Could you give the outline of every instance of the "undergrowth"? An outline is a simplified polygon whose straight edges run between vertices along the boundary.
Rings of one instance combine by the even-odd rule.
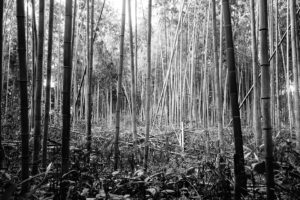
[[[122,130],[120,145],[120,166],[118,171],[113,171],[114,141],[114,131],[97,127],[93,128],[93,142],[92,147],[93,151],[88,160],[85,148],[85,136],[83,132],[84,125],[78,124],[72,133],[71,150],[70,158],[71,168],[67,174],[61,175],[60,145],[60,128],[50,127],[50,138],[48,144],[48,159],[49,165],[47,169],[41,169],[40,174],[27,180],[31,186],[30,193],[20,195],[20,147],[20,142],[5,140],[4,145],[6,151],[8,164],[6,169],[1,169],[0,190],[2,197],[9,194],[10,199],[59,199],[60,186],[64,184],[68,189],[68,199],[87,199],[199,199],[232,199],[234,191],[233,161],[234,147],[231,128],[224,129],[225,149],[224,155],[219,153],[217,134],[217,130],[213,128],[209,129],[189,128],[184,129],[184,149],[179,145],[178,138],[182,130],[170,126],[153,129],[150,139],[149,168],[146,173],[143,169],[144,136],[143,127],[138,128],[139,138],[137,145],[133,145],[130,130]],[[300,192],[300,155],[294,149],[294,142],[290,139],[290,132],[283,130],[274,137],[274,149],[275,191],[277,199],[298,199]],[[263,146],[255,148],[252,130],[244,127],[244,148],[245,166],[247,178],[247,194],[242,198],[247,199],[266,199],[266,194]]]

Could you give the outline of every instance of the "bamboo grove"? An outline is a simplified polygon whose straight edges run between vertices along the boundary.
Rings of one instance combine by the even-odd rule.
[[[36,2],[35,0],[5,0],[0,3],[0,21],[1,43],[0,47],[1,83],[1,124],[6,123],[13,112],[19,114],[18,124],[22,141],[22,180],[38,173],[38,167],[47,168],[47,152],[48,128],[55,125],[61,130],[62,156],[62,174],[69,173],[70,139],[75,126],[85,127],[86,137],[84,141],[89,156],[93,148],[93,135],[97,134],[94,127],[99,126],[103,128],[115,130],[114,143],[114,169],[118,170],[120,157],[119,140],[123,129],[129,127],[132,133],[132,140],[136,145],[141,126],[145,138],[143,167],[147,170],[148,164],[149,139],[155,127],[195,127],[206,130],[212,127],[217,127],[218,137],[218,147],[222,155],[226,149],[223,128],[232,127],[235,150],[234,158],[235,190],[235,199],[240,199],[246,188],[243,145],[243,129],[248,128],[253,132],[257,149],[263,144],[265,149],[267,193],[269,199],[274,199],[273,139],[283,127],[289,130],[291,139],[296,141],[296,149],[300,152],[300,105],[299,101],[300,31],[299,1],[293,0],[230,1],[226,0],[180,0],[176,1],[166,0],[161,1],[123,0],[117,1],[121,9],[117,11],[110,0],[53,0]],[[29,155],[29,137],[33,137],[33,155]],[[4,136],[2,131],[0,136],[0,156],[5,157],[1,143]],[[22,184],[23,192],[27,191],[28,185]],[[5,159],[0,159],[1,167]],[[62,194],[66,192],[61,186]]]

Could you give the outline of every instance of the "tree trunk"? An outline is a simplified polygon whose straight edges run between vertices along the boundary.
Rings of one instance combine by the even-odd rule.
[[[287,19],[286,38],[286,60],[287,58],[286,65],[286,75],[285,80],[286,78],[287,97],[288,113],[289,117],[288,115],[289,126],[290,136],[292,136],[293,119],[292,104],[291,94],[290,87],[290,74],[289,70],[290,70],[289,54],[290,46],[290,42],[289,25],[288,27],[289,21],[289,1],[287,1],[287,14],[286,21]]]
[[[111,84],[109,87],[109,98],[110,96],[109,101],[109,125],[110,129],[113,125],[112,126],[113,122],[113,103],[112,96],[113,98],[112,92],[113,88]]]
[[[295,9],[296,7],[295,0],[290,0],[290,8],[291,28],[291,41],[292,51],[293,71],[294,85],[295,89],[294,98],[295,120],[295,124],[296,128],[295,130],[296,134],[296,148],[299,153],[300,151],[300,111],[299,98],[299,94],[300,88],[299,90],[298,70],[299,66],[297,66],[297,46],[296,41],[296,14]]]
[[[35,83],[36,78],[37,60],[37,33],[36,26],[35,7],[35,1],[33,0],[31,0],[32,6],[32,83],[31,108],[31,112],[30,117],[31,115],[30,122],[30,128],[33,129],[34,127],[35,105],[35,100],[34,102],[35,97],[36,81]]]
[[[71,120],[72,122],[72,127],[73,129],[77,121],[77,110],[76,105],[77,89],[78,91],[77,84],[77,67],[78,69],[77,60],[78,56],[77,58],[78,52],[77,54],[78,48],[79,39],[78,35],[79,31],[79,27],[76,29],[79,23],[76,19],[77,19],[77,0],[75,0],[74,5],[73,17],[72,26],[72,45],[71,49],[72,53],[72,63],[76,64],[75,65],[74,68],[72,72],[73,73],[73,77],[71,85],[73,85],[73,96],[72,101],[73,99],[72,106]]]
[[[135,78],[136,82],[135,85],[136,83],[135,88],[135,94],[137,94],[137,87],[138,75],[137,77],[138,73],[138,40],[137,25],[138,21],[137,23],[137,1],[139,0],[135,0]]]
[[[29,128],[28,111],[27,76],[26,53],[25,24],[25,20],[24,1],[16,1],[17,15],[18,42],[19,65],[20,90],[21,113],[21,127],[22,149],[22,159],[21,157],[22,165],[22,180],[28,179],[29,175],[29,149],[28,145],[29,137]],[[22,193],[24,194],[28,191],[29,187],[27,182],[22,185]]]
[[[279,65],[278,67],[279,59],[279,55],[278,38],[278,16],[278,0],[275,0],[275,39],[276,49],[275,66],[275,89],[276,99],[275,116],[275,124],[277,124],[277,130],[280,131],[281,129],[281,124],[280,107],[280,100],[279,95],[280,97],[279,90]]]
[[[115,156],[114,170],[117,170],[118,168],[119,154],[119,142],[120,122],[120,109],[121,105],[122,87],[122,75],[123,69],[124,49],[124,43],[125,23],[125,11],[126,1],[124,0],[122,2],[122,17],[121,24],[120,43],[120,53],[119,68],[118,75],[117,96],[116,115],[116,130],[115,135],[114,158]]]
[[[274,77],[275,59],[272,58],[270,61],[270,98],[271,96],[270,102],[271,122],[271,126],[274,126],[275,124],[275,119],[274,115],[275,111],[275,105],[274,107],[275,102],[274,89]],[[274,53],[274,25],[273,0],[269,0],[269,10],[270,14],[268,15],[269,25],[268,23],[269,29],[269,37],[268,35],[269,43],[269,48],[271,53]]]
[[[223,11],[222,4],[221,2],[220,19],[220,25],[219,42],[219,74],[219,79],[220,83],[219,83],[221,87],[220,88],[220,92],[221,98],[223,95],[222,91],[225,92],[226,92],[224,83],[223,85],[222,82],[223,84],[223,76],[222,78],[223,72]],[[222,114],[222,122],[224,126],[224,118]],[[223,107],[222,108],[223,110]]]
[[[51,99],[50,95],[51,81],[51,71],[52,55],[52,51],[53,31],[53,16],[54,4],[54,0],[50,0],[49,22],[49,26],[48,43],[47,72],[46,94],[45,103],[45,109],[44,128],[43,146],[43,150],[42,165],[44,169],[46,169],[47,159],[47,145],[48,135],[49,115],[50,105]]]
[[[204,71],[202,74],[203,78],[202,91],[203,98],[202,105],[202,118],[204,127],[207,129],[209,126],[208,120],[209,116],[209,108],[208,110],[209,104],[208,93],[209,87],[208,78],[209,74],[207,73],[208,63],[208,47],[209,39],[208,41],[209,31],[210,7],[211,7],[210,0],[209,3],[209,7],[207,11],[206,12],[206,27],[205,40],[204,59]]]
[[[71,48],[72,52],[71,56],[72,54],[72,60],[74,56],[74,48],[76,33],[76,24],[77,8],[77,0],[75,0],[74,5],[73,19],[72,24],[72,46]]]
[[[131,96],[132,114],[132,127],[133,135],[133,139],[135,142],[137,138],[136,121],[136,95],[135,90],[136,92],[135,77],[135,73],[134,60],[134,56],[133,37],[132,23],[131,10],[131,0],[128,0],[128,7],[129,25],[130,43],[130,50],[131,58],[130,56],[131,62]]]
[[[250,0],[251,7],[251,35],[252,39],[251,43],[252,47],[252,73],[254,89],[253,96],[253,124],[255,136],[256,144],[257,147],[259,147],[261,143],[262,138],[262,134],[260,118],[260,109],[259,103],[260,105],[259,96],[258,73],[257,65],[258,63],[257,53],[256,34],[255,11],[255,5],[254,0]]]
[[[3,56],[3,15],[4,5],[4,1],[1,1],[0,4],[0,118],[1,120],[2,119],[2,83],[2,74]],[[2,128],[2,124],[0,119],[0,154],[0,168],[4,168],[3,164],[4,164],[5,157],[5,153],[2,144],[2,134],[1,132]]]
[[[238,95],[236,79],[235,64],[234,48],[232,35],[231,18],[230,8],[228,0],[222,0],[223,6],[224,22],[226,42],[227,54],[226,52],[227,59],[229,78],[229,87],[232,113],[233,123],[234,139],[235,147],[234,164],[235,184],[234,189],[235,187],[235,198],[236,200],[241,198],[241,194],[245,193],[247,188],[246,187],[246,181],[247,183],[244,164],[243,140],[242,136],[240,116],[238,100]]]
[[[272,129],[270,97],[271,90],[270,85],[270,66],[268,58],[269,54],[268,43],[268,17],[267,4],[267,0],[260,0],[260,10],[259,15],[260,23],[260,59],[262,72],[261,73],[261,98],[262,106],[263,128],[262,126],[264,137],[265,135],[265,140],[266,170],[267,194],[267,200],[275,199],[274,192],[274,186],[273,163],[273,152]]]
[[[64,33],[65,31],[64,38],[64,57],[63,88],[63,92],[62,113],[63,119],[62,138],[62,165],[61,163],[62,169],[62,175],[69,171],[69,162],[70,130],[70,96],[71,86],[72,64],[72,53],[71,49],[72,27],[72,0],[65,0],[65,24]],[[64,200],[66,199],[68,188],[63,181],[61,184],[61,199]]]
[[[5,113],[6,119],[4,120],[7,120],[7,116],[9,103],[8,92],[9,94],[9,89],[10,73],[10,68],[11,52],[11,37],[9,37],[8,52],[8,61],[6,69],[7,74],[6,79],[6,96],[5,109]],[[2,87],[3,89],[3,86]]]
[[[215,100],[217,114],[218,130],[218,139],[220,143],[220,149],[222,153],[224,152],[223,145],[224,141],[223,140],[223,131],[222,112],[222,106],[219,81],[219,69],[220,71],[218,64],[218,57],[217,41],[216,22],[216,5],[215,0],[212,0],[212,10],[213,20],[212,18],[213,24],[213,40],[214,56],[215,74],[216,94],[216,102]]]
[[[147,85],[146,108],[146,131],[145,145],[144,164],[144,168],[146,172],[147,170],[148,164],[148,160],[149,142],[149,137],[151,120],[150,115],[150,104],[151,98],[150,100],[151,94],[151,85],[150,87],[151,81],[151,27],[152,7],[152,0],[148,0],[148,25],[147,42],[148,40],[147,47]]]
[[[89,159],[91,150],[91,143],[92,137],[91,128],[92,104],[92,79],[93,59],[93,41],[91,37],[89,36],[93,36],[93,30],[94,22],[93,24],[94,18],[94,0],[92,0],[91,4],[92,8],[91,13],[91,31],[90,35],[88,30],[88,45],[90,45],[88,49],[88,55],[89,53],[88,60],[88,71],[87,76],[88,74],[86,81],[87,79],[87,89],[86,94],[87,92],[86,109],[86,127],[87,141],[86,145],[87,151],[87,160],[89,163]],[[88,9],[88,16],[89,14],[89,0],[88,3],[87,1],[88,5],[87,7]],[[89,24],[89,17],[87,23]],[[89,25],[87,26],[89,29]]]
[[[43,76],[43,62],[44,34],[44,12],[45,2],[44,0],[40,0],[39,3],[39,17],[38,38],[38,63],[36,71],[36,78],[35,99],[35,111],[34,138],[33,160],[32,167],[32,175],[36,175],[38,172],[38,168],[40,163],[40,159],[41,139],[41,107]]]
[[[87,69],[86,73],[84,93],[85,99],[85,125],[86,133],[85,131],[86,137],[86,145],[87,151],[90,147],[91,133],[90,110],[91,111],[90,105],[91,103],[89,96],[90,92],[91,92],[90,81],[90,72],[89,74],[90,68],[91,59],[90,56],[91,56],[90,51],[90,8],[90,0],[88,0],[86,1],[87,5],[87,15],[86,20],[87,18],[86,25],[86,41],[87,39],[86,46],[87,65]]]

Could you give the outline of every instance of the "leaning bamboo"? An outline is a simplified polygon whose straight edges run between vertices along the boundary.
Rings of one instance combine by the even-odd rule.
[[[247,181],[245,171],[244,163],[243,142],[241,127],[240,116],[238,104],[238,94],[236,81],[235,62],[234,49],[232,33],[231,20],[231,16],[229,2],[228,0],[222,0],[223,6],[224,22],[226,41],[226,54],[228,67],[229,79],[230,97],[232,114],[233,122],[233,126],[235,149],[234,162],[235,184],[235,200],[240,199],[242,194],[246,191],[246,185]]]

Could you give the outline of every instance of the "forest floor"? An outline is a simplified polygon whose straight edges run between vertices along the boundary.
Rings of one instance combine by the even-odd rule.
[[[188,128],[182,129],[170,126],[161,128],[155,128],[151,131],[149,163],[147,173],[143,169],[144,137],[144,127],[138,127],[139,139],[137,145],[133,145],[131,131],[127,129],[121,130],[120,141],[120,166],[118,171],[113,171],[114,153],[114,129],[94,127],[92,131],[93,135],[92,152],[89,163],[86,157],[84,127],[79,125],[71,132],[71,171],[64,175],[64,181],[69,187],[69,199],[87,199],[91,200],[98,199],[181,199],[232,199],[234,181],[233,170],[233,162],[234,146],[231,127],[224,129],[225,153],[221,156],[218,150],[217,129]],[[282,130],[274,135],[274,151],[275,161],[274,165],[275,175],[275,190],[277,199],[299,199],[300,193],[300,155],[294,149],[294,142],[290,138],[288,131]],[[58,199],[59,187],[61,181],[60,170],[60,136],[61,130],[51,126],[48,151],[49,166],[45,169],[41,169],[40,174],[29,179],[31,189],[28,194],[35,199]],[[247,178],[247,194],[243,199],[266,199],[266,189],[264,177],[263,147],[255,149],[253,136],[251,128],[243,128],[245,167]],[[4,145],[9,161],[8,169],[1,169],[0,192],[4,193],[13,189],[12,199],[25,199],[18,194],[20,187],[20,142],[14,141],[4,141]],[[184,142],[182,142],[181,136],[184,136]]]

